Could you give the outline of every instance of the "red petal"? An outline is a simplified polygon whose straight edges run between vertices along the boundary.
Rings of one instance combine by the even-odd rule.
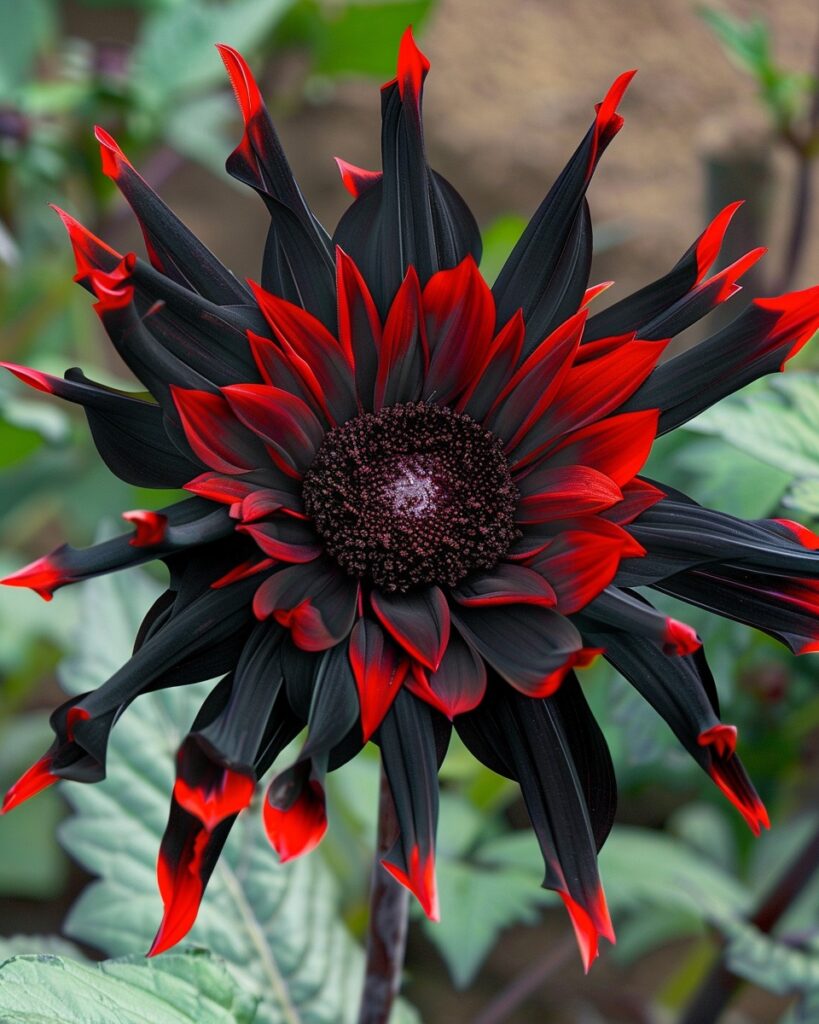
[[[268,558],[260,560],[254,556],[238,565],[210,584],[210,589],[220,589],[273,567],[276,563],[276,559]]]
[[[559,894],[570,916],[577,940],[586,974],[599,953],[599,938],[603,936],[613,943],[616,941],[602,886],[593,909],[597,924],[590,913],[570,896],[567,892],[560,890]]]
[[[659,415],[658,409],[641,411],[612,416],[591,424],[571,434],[546,456],[549,466],[585,466],[604,474],[621,487],[629,482],[640,471],[649,455],[656,434]]]
[[[623,500],[602,514],[605,519],[621,526],[629,524],[643,512],[650,508],[665,497],[664,492],[643,480],[635,479],[622,486],[623,494]]]
[[[819,534],[817,534],[801,524],[787,519],[778,518],[772,520],[785,528],[794,535],[795,539],[808,550],[819,550]]]
[[[610,508],[622,499],[622,491],[609,477],[595,469],[582,465],[558,466],[553,468],[548,464],[521,482],[521,488],[525,493],[520,500],[515,515],[516,521],[520,523],[539,523],[567,518],[574,515],[598,512]]]
[[[468,607],[505,604],[531,604],[553,607],[558,601],[553,589],[541,575],[528,567],[510,563],[501,562],[493,569],[479,572],[461,582],[453,589],[452,594],[458,603]]]
[[[793,339],[791,346],[780,367],[784,369],[785,363],[794,356],[813,336],[819,328],[819,285],[808,289],[770,298],[754,300],[753,305],[780,315],[772,328],[765,335],[765,350],[754,353],[755,359],[782,344],[786,339]]]
[[[188,390],[171,385],[171,393],[180,417],[186,437],[194,452],[204,464],[218,471],[229,474],[241,473],[259,468],[261,444],[248,429],[238,422],[225,398],[218,394],[195,390]]]
[[[382,172],[366,170],[350,163],[338,157],[334,157],[341,176],[343,185],[353,197],[357,198],[375,184],[382,179]]]
[[[284,808],[272,806],[268,795],[263,804],[263,820],[268,839],[278,854],[282,863],[310,852],[320,843],[327,829],[327,821],[323,789],[317,781],[308,778],[305,784],[299,786],[296,797],[290,805]]]
[[[291,567],[278,571],[262,583],[254,596],[253,609],[255,616],[261,620],[272,616],[281,625],[289,629],[294,643],[303,650],[318,651],[329,649],[347,637],[354,624],[358,602],[358,583],[329,563],[322,560],[313,562],[308,566]]]
[[[579,611],[611,583],[617,571],[622,554],[623,544],[619,537],[602,533],[569,530],[560,534],[534,561],[534,568],[550,582],[558,596],[557,610],[565,615]]]
[[[371,619],[362,618],[355,624],[350,637],[349,656],[359,695],[363,741],[367,742],[381,723],[407,675],[409,665],[407,660],[378,623]]]
[[[270,293],[254,282],[249,281],[259,308],[285,351],[301,370],[305,363],[314,376],[311,380],[304,378],[313,391],[316,400],[332,422],[340,423],[356,414],[357,408],[352,369],[338,342],[320,321],[300,307]]]
[[[241,524],[236,527],[237,532],[245,533],[253,539],[264,553],[272,558],[290,563],[306,563],[314,561],[322,552],[322,546],[309,524],[300,520],[283,516],[258,524]]]
[[[0,580],[0,584],[10,586],[27,587],[35,592],[46,601],[50,601],[57,589],[75,581],[72,577],[66,575],[53,560],[53,555],[46,555]]]
[[[375,386],[374,403],[375,410],[398,403],[414,401],[420,397],[424,372],[428,362],[428,348],[421,308],[422,301],[419,280],[414,267],[410,266],[389,310],[385,324]]]
[[[539,345],[518,370],[496,400],[486,419],[486,425],[506,442],[507,450],[513,449],[526,435],[532,424],[539,420],[559,393],[563,383],[571,374],[572,363],[579,346],[587,316],[586,311],[580,311],[562,324]]]
[[[76,267],[75,281],[84,281],[90,272],[95,269],[110,269],[123,258],[120,254],[94,235],[78,221],[62,209],[53,204],[49,204],[58,215],[67,231],[73,250]]]
[[[473,382],[459,399],[456,407],[472,416],[475,420],[482,421],[492,407],[498,395],[504,392],[520,359],[526,329],[522,311],[519,309],[500,330],[494,339],[485,356],[483,364],[476,372]]]
[[[598,296],[606,291],[614,285],[615,281],[605,281],[586,289],[580,304],[580,309],[586,309],[591,302]]]
[[[240,502],[255,491],[257,485],[246,482],[234,476],[228,476],[214,472],[204,472],[184,485],[184,489],[204,498],[230,505]]]
[[[409,859],[409,874],[396,865],[385,860],[381,861],[382,866],[401,884],[415,895],[429,920],[436,922],[440,919],[440,912],[436,881],[434,856],[430,853],[426,858],[422,860],[420,849],[416,844],[411,851]]]
[[[252,119],[254,115],[262,109],[263,103],[258,86],[245,60],[237,50],[225,44],[215,44],[218,50],[227,70],[245,124]]]
[[[212,831],[224,819],[238,813],[250,804],[255,788],[255,781],[247,775],[224,767],[216,785],[210,787],[203,784],[199,786],[190,785],[182,778],[177,778],[174,786],[173,795],[179,805],[199,819],[208,831]]]
[[[163,919],[148,953],[149,957],[157,955],[176,945],[189,932],[195,921],[203,893],[203,887],[200,875],[203,856],[211,834],[203,827],[188,839],[178,862],[174,867],[161,852],[157,864],[158,883],[164,906]]]
[[[221,390],[235,416],[275,451],[274,460],[289,476],[301,476],[309,466],[324,436],[324,429],[307,405],[297,396],[266,384],[240,384],[223,387]]]
[[[423,83],[430,68],[430,62],[417,46],[414,40],[410,25],[403,34],[399,48],[396,78],[385,84],[381,89],[386,89],[395,82],[398,86],[401,99],[405,100],[407,92],[412,100],[418,101]]]
[[[158,545],[164,540],[167,527],[167,517],[154,511],[144,510],[134,510],[121,513],[123,519],[134,524],[137,534],[129,541],[130,545],[137,547],[146,547]]]
[[[58,781],[58,777],[49,772],[52,761],[50,755],[45,755],[32,765],[9,789],[6,793],[0,810],[0,814],[5,814],[46,788]]]
[[[365,409],[371,408],[378,363],[378,355],[382,345],[382,330],[380,318],[369,290],[353,260],[337,246],[336,251],[336,266],[338,309],[338,331],[340,344],[349,362],[354,368],[358,397]]]
[[[519,466],[528,462],[553,441],[592,422],[599,420],[625,402],[646,379],[658,362],[667,344],[663,341],[632,341],[599,358],[572,367],[566,375],[554,400],[531,430],[522,440],[514,456],[514,465]]]
[[[728,227],[733,217],[744,201],[737,201],[726,206],[712,221],[702,234],[695,244],[697,271],[696,283],[702,281],[718,256]]]
[[[739,788],[734,785],[735,781],[729,769],[731,758],[724,760],[715,759],[709,770],[711,777],[720,790],[737,809],[743,817],[754,835],[759,836],[763,827],[770,828],[770,820],[767,810],[758,795],[752,790],[746,791],[745,787]]]
[[[701,647],[702,643],[694,629],[690,626],[678,620],[671,618],[666,618],[666,631],[663,646],[664,653],[671,655],[681,656],[691,654]]]
[[[701,732],[698,738],[699,746],[713,746],[720,758],[726,758],[735,753],[738,733],[736,726],[721,723]]]
[[[432,670],[438,669],[449,639],[451,622],[449,608],[446,598],[440,588],[433,586],[426,590],[400,594],[395,597],[374,590],[371,595],[371,604],[381,623],[399,644],[414,658]]]
[[[629,84],[636,73],[636,69],[623,72],[613,83],[602,102],[596,106],[597,115],[595,121],[593,142],[587,172],[588,182],[603,151],[622,127],[624,120],[622,116],[617,113],[617,108]]]
[[[485,663],[481,657],[464,641],[457,634],[453,634],[438,670],[431,674],[416,662],[412,664],[413,671],[406,684],[411,692],[451,719],[474,709],[481,703],[486,692],[487,676]]]
[[[118,178],[121,172],[121,165],[131,166],[126,156],[111,135],[100,126],[95,126],[94,132],[96,140],[100,143],[100,151],[103,173],[114,180]]]
[[[427,336],[431,357],[423,388],[424,397],[441,405],[448,404],[468,386],[485,361],[492,342],[496,317],[494,299],[471,254],[454,268],[437,272],[429,280],[423,289],[423,305]]]

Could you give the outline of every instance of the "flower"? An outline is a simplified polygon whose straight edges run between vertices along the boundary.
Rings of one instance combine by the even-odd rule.
[[[238,52],[220,45],[246,127],[227,170],[259,193],[271,216],[260,284],[239,282],[166,207],[106,132],[97,128],[104,172],[116,182],[141,224],[149,260],[117,253],[62,211],[82,283],[117,351],[150,394],[118,392],[69,369],[64,379],[5,363],[25,383],[84,407],[101,458],[125,482],[153,488],[185,488],[192,497],[161,510],[124,512],[133,531],[85,550],[63,546],[4,580],[49,598],[63,585],[158,558],[168,565],[170,584],[144,620],[133,657],[100,688],[65,702],[52,716],[52,748],[8,791],[6,810],[58,779],[92,782],[103,778],[109,729],[139,694],[221,675],[179,750],[170,815],[157,866],[165,913],[151,952],[168,949],[189,930],[226,837],[274,759],[307,726],[297,759],[269,783],[263,805],[265,827],[282,861],[313,849],[326,831],[324,777],[374,739],[380,750],[400,829],[383,865],[437,917],[434,853],[438,808],[437,775],[453,727],[482,763],[519,783],[546,865],[545,885],[563,897],[588,968],[602,936],[615,940],[596,861],[614,818],[616,790],[609,753],[573,670],[602,653],[652,705],[757,833],[769,821],[736,752],[736,728],[721,721],[714,683],[694,629],[657,611],[636,588],[650,587],[768,632],[800,653],[819,647],[819,537],[787,520],[740,521],[639,476],[654,440],[758,376],[781,368],[819,327],[819,288],[756,301],[713,337],[659,365],[669,339],[736,294],[740,277],[763,253],[757,249],[715,274],[710,273],[737,203],[721,212],[666,275],[591,317],[587,307],[606,285],[589,287],[591,227],[585,192],[599,159],[624,122],[616,110],[634,73],[621,74],[599,105],[589,130],[534,216],[491,289],[479,274],[480,234],[462,198],[425,160],[420,102],[429,65],[407,31],[400,46],[397,77],[382,87],[383,172],[370,172],[339,160],[342,181],[355,198],[331,239],[312,214],[290,170],[252,74]]]

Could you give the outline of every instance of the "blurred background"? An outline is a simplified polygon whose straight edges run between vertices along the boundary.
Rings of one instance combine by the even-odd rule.
[[[720,207],[746,198],[729,234],[724,263],[761,243],[771,252],[745,280],[750,295],[802,288],[819,281],[819,204],[812,202],[819,140],[819,6],[795,0],[770,3],[718,0],[708,9],[685,0],[502,0],[0,0],[0,358],[59,374],[78,363],[94,378],[128,387],[127,373],[102,334],[88,295],[74,284],[69,246],[49,201],[68,210],[119,250],[142,247],[130,215],[101,170],[91,127],[100,122],[180,217],[240,276],[257,274],[267,227],[256,196],[233,186],[222,166],[239,136],[235,107],[213,42],[225,41],[241,49],[257,73],[292,165],[315,212],[331,229],[348,202],[331,157],[379,166],[379,83],[392,76],[399,35],[410,22],[433,65],[424,97],[429,162],[457,185],[485,229],[484,274],[490,279],[591,121],[593,106],[620,70],[640,68],[622,108],[627,126],[607,152],[590,191],[596,247],[593,281],[615,279],[604,305],[670,269]],[[620,941],[584,979],[563,912],[539,888],[542,870],[515,793],[454,746],[444,767],[440,879],[444,921],[438,927],[412,920],[405,995],[428,1024],[662,1022],[680,1019],[720,954],[744,984],[723,1019],[741,1024],[819,1022],[819,879],[809,885],[768,936],[746,924],[748,914],[819,822],[819,664],[811,657],[797,661],[766,638],[686,610],[680,615],[702,634],[723,696],[723,717],[739,726],[743,757],[770,811],[775,830],[757,841],[628,685],[597,666],[582,678],[612,748],[621,791],[618,826],[601,860]],[[707,504],[750,518],[784,513],[815,527],[819,509],[819,352],[806,348],[790,376],[760,383],[658,445],[649,471]],[[137,490],[115,480],[97,459],[82,418],[4,378],[0,382],[0,570],[4,574],[62,542],[88,545],[106,517],[114,526],[122,509],[166,505],[168,495]],[[57,666],[85,643],[114,647],[105,606],[89,604],[78,589],[61,591],[51,606],[21,589],[0,591],[0,787],[9,784],[45,748],[48,710],[61,700]],[[60,792],[50,791],[0,822],[0,935],[60,933],[67,910],[87,884],[93,857],[65,854],[54,834],[70,812]],[[340,883],[339,913],[354,936],[363,936],[373,820],[361,794],[375,791],[376,764],[366,760],[332,780],[335,824],[318,856]],[[86,955],[119,952],[81,927],[68,928]]]

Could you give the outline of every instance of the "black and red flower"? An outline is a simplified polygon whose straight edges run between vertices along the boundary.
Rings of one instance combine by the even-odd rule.
[[[594,121],[490,289],[478,270],[481,241],[474,219],[454,188],[427,165],[421,125],[421,96],[429,64],[406,33],[395,77],[381,91],[383,170],[371,173],[340,161],[342,180],[355,198],[332,238],[322,229],[295,183],[254,79],[238,52],[220,46],[246,126],[227,170],[259,193],[271,217],[259,284],[239,282],[164,205],[105,131],[97,130],[104,166],[140,219],[149,260],[116,252],[61,210],[84,285],[116,349],[149,394],[114,391],[71,369],[64,379],[6,364],[25,383],[83,406],[99,452],[112,471],[133,485],[187,489],[192,497],[161,510],[126,512],[132,532],[83,551],[65,545],[4,580],[45,596],[69,583],[159,558],[169,567],[170,586],[146,616],[132,659],[98,689],[70,700],[53,714],[54,745],[7,794],[5,810],[58,779],[92,782],[103,778],[109,729],[139,694],[221,675],[178,753],[176,783],[157,873],[166,911],[152,951],[167,949],[187,933],[231,825],[278,754],[307,726],[301,753],[267,786],[263,820],[282,861],[315,848],[326,828],[324,777],[372,740],[379,745],[400,828],[383,863],[437,916],[434,860],[439,768],[453,726],[482,763],[519,783],[547,865],[544,885],[559,892],[571,916],[587,966],[613,931],[597,870],[597,854],[611,827],[617,797],[609,753],[572,670],[601,653],[643,694],[757,833],[768,817],[735,752],[736,730],[720,720],[716,689],[695,631],[657,611],[641,593],[647,586],[764,630],[800,653],[819,646],[819,538],[797,524],[775,520],[743,522],[639,476],[654,439],[755,378],[781,368],[819,327],[819,288],[756,301],[712,338],[659,365],[668,340],[732,297],[760,249],[711,274],[736,203],[717,216],[668,274],[593,316],[587,307],[603,287],[589,287],[592,232],[585,192],[597,164],[624,121],[616,110],[633,73],[621,75],[597,107]]]

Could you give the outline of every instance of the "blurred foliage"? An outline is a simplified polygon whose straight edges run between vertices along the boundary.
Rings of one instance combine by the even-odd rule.
[[[779,131],[791,132],[798,120],[806,115],[811,98],[819,86],[819,82],[814,75],[791,71],[781,66],[775,59],[769,23],[762,17],[743,19],[711,7],[706,7],[702,9],[702,16],[721,43],[729,57],[740,67],[752,75],[757,83],[760,97]]]

